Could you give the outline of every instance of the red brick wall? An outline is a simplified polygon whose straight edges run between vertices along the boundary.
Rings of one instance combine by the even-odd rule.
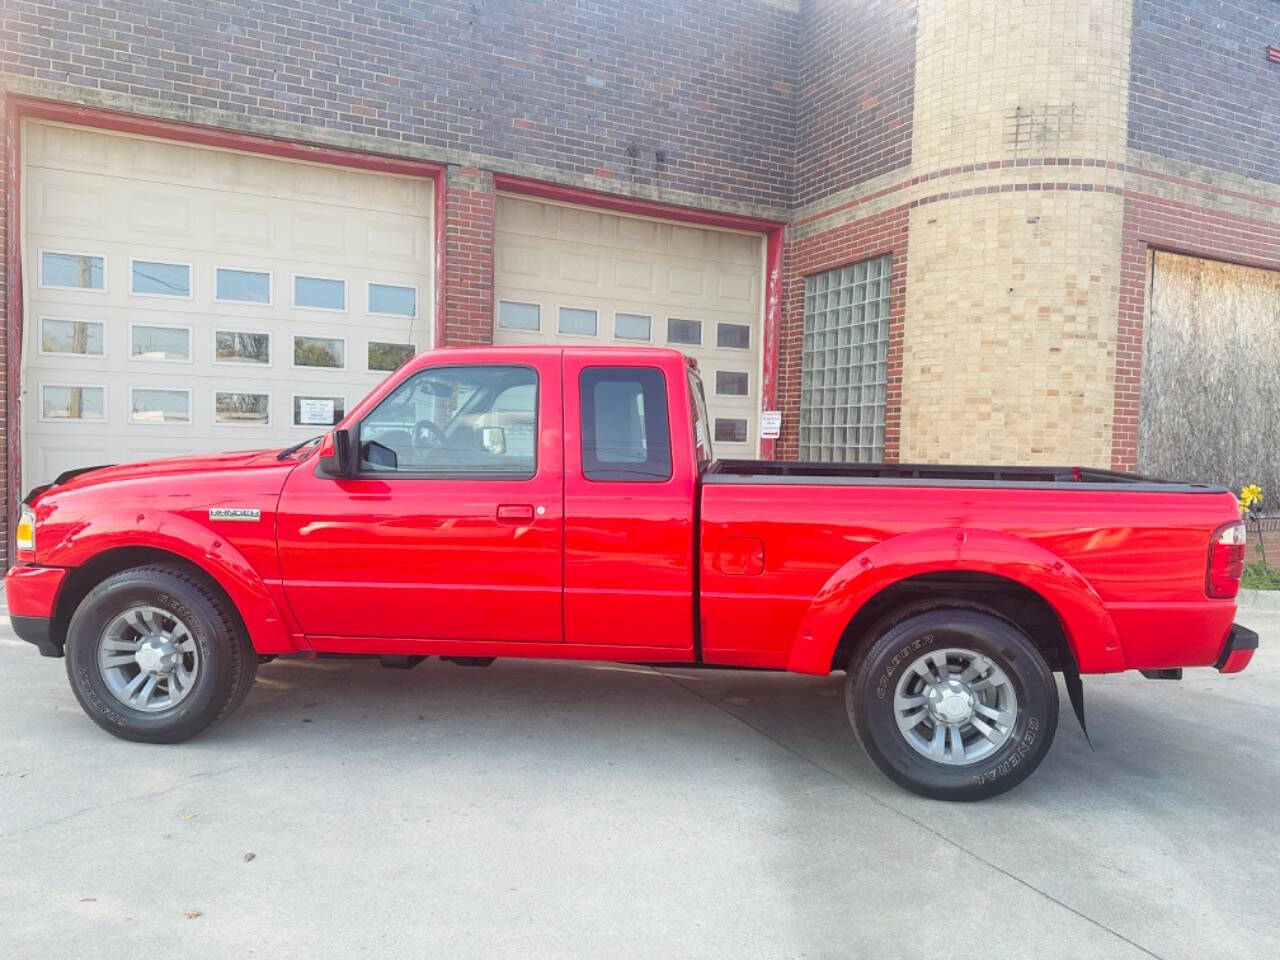
[[[1121,262],[1121,283],[1118,322],[1112,460],[1112,469],[1134,471],[1137,467],[1138,420],[1142,354],[1142,331],[1149,279],[1148,252],[1151,248],[1272,269],[1280,269],[1280,204],[1276,204],[1276,216],[1269,220],[1254,219],[1130,190],[1126,191]]]
[[[901,422],[902,346],[907,260],[908,206],[904,205],[876,215],[796,239],[789,238],[784,255],[782,318],[779,331],[778,402],[783,415],[781,435],[775,447],[776,458],[797,460],[802,365],[804,284],[806,276],[874,257],[892,254],[892,262],[885,437],[885,459],[891,463],[898,460]]]
[[[493,311],[494,257],[496,202],[492,174],[472,168],[449,167],[446,173],[446,214],[444,264],[444,341],[440,346],[455,346],[493,343]]]
[[[10,125],[6,110],[6,98],[0,95],[0,138],[4,140],[0,155],[0,451],[4,451],[5,466],[11,461],[14,452],[9,449],[10,437],[17,438],[18,424],[10,432],[8,419],[11,408],[16,414],[16,407],[10,408],[9,389],[16,386],[9,378],[10,347],[8,318],[10,283],[16,276],[18,264],[10,262],[8,229],[18,229],[16,222],[11,223],[7,209],[9,186],[10,164],[16,152],[16,145],[10,142]],[[7,552],[10,512],[18,497],[12,497],[8,484],[8,470],[0,467],[0,525],[0,557],[7,561]]]

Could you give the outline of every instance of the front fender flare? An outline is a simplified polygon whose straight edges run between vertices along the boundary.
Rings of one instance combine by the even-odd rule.
[[[1095,590],[1072,566],[1048,550],[1019,536],[982,529],[950,528],[904,534],[876,544],[849,560],[828,579],[811,603],[798,628],[791,648],[788,669],[799,673],[825,674],[830,671],[835,650],[847,625],[862,606],[890,585],[911,577],[938,572],[968,572],[990,574],[1017,582],[1040,595],[1058,615],[1068,644],[1082,673],[1116,672],[1124,668],[1123,653],[1115,625]]]
[[[108,551],[131,547],[161,550],[181,557],[203,571],[222,587],[241,616],[255,650],[260,653],[291,653],[301,649],[291,634],[290,626],[262,578],[239,551],[216,532],[186,517],[168,512],[142,509],[101,515],[74,527],[61,541],[40,555],[42,565],[77,568]]]

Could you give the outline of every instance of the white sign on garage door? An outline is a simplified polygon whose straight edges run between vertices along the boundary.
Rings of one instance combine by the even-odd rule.
[[[495,343],[557,342],[672,346],[697,359],[706,389],[717,457],[754,457],[758,451],[764,241],[760,234],[697,227],[503,195],[498,198],[495,255]]]
[[[23,268],[25,283],[22,402],[24,488],[47,481],[65,469],[214,450],[282,446],[323,431],[399,363],[432,343],[432,182],[38,122],[28,122],[23,133]]]

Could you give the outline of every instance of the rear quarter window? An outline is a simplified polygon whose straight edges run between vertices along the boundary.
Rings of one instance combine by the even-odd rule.
[[[589,480],[609,482],[662,482],[672,477],[671,441],[668,414],[666,379],[661,370],[644,367],[592,367],[581,371],[580,382],[583,474]]]

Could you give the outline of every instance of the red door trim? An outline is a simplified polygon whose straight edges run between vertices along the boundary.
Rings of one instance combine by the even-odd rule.
[[[18,408],[21,361],[21,325],[22,309],[20,196],[21,126],[24,119],[40,119],[86,127],[281,158],[306,161],[368,171],[431,179],[434,185],[434,274],[435,346],[443,346],[444,309],[445,205],[445,166],[440,163],[305,143],[200,125],[164,120],[87,106],[14,95],[6,97],[6,209],[8,218],[6,239],[7,293],[5,326],[8,346],[6,361],[6,471],[9,493],[4,511],[8,519],[8,557],[13,557],[12,538],[22,491],[18,489],[20,473],[20,418]]]
[[[739,215],[683,206],[504,174],[495,174],[493,178],[495,191],[596,208],[621,213],[683,222],[708,227],[733,229],[762,233],[766,239],[764,310],[761,350],[762,356],[761,409],[777,410],[777,377],[779,334],[781,322],[781,293],[785,224],[781,221]],[[761,440],[761,457],[773,457],[774,440]]]

